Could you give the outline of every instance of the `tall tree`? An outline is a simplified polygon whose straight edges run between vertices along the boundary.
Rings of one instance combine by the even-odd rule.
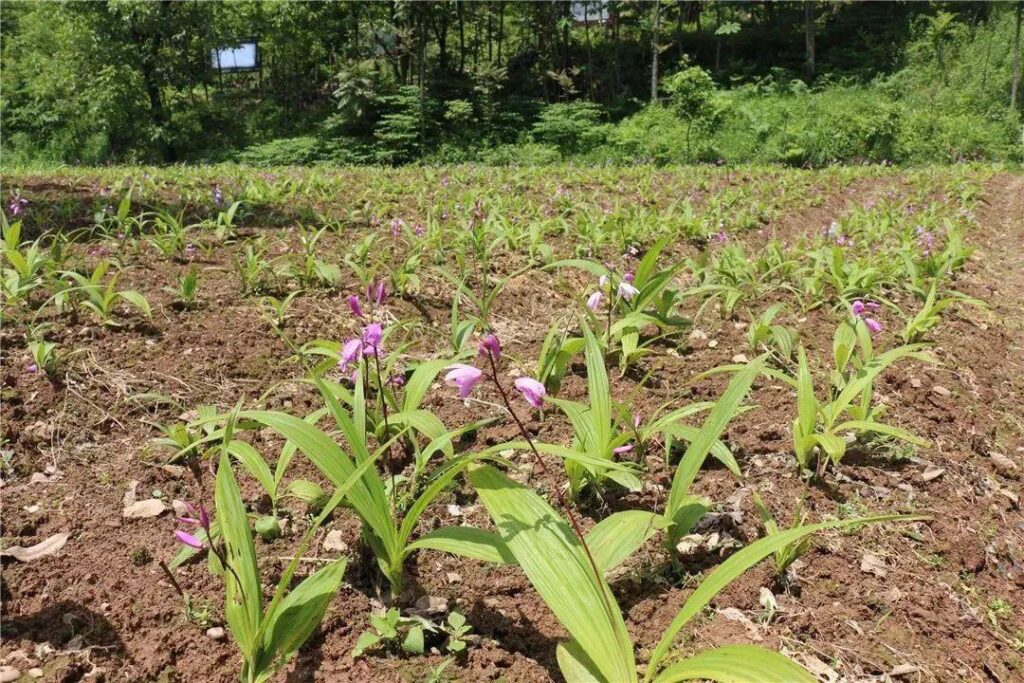
[[[805,45],[805,63],[804,67],[805,75],[808,80],[812,80],[815,76],[816,69],[815,60],[815,18],[816,10],[814,0],[807,0],[804,4],[804,23]]]
[[[659,57],[660,49],[658,42],[659,39],[661,0],[656,0],[653,4],[653,17],[651,35],[651,49],[652,57],[650,102],[657,102]]]
[[[1014,40],[1012,62],[1012,77],[1010,101],[1010,105],[1011,109],[1018,107],[1018,95],[1020,91],[1021,77],[1021,39],[1022,17],[1022,10],[1024,10],[1024,0],[1018,0],[1016,7],[1016,14]]]

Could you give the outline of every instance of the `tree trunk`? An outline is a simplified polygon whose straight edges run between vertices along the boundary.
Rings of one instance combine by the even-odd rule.
[[[459,42],[459,72],[465,72],[465,43],[464,20],[464,4],[461,0],[457,0],[456,2],[458,22]]]
[[[721,65],[721,46],[722,40],[721,35],[718,35],[716,28],[715,43],[715,65],[714,70],[716,74],[720,71]],[[721,28],[722,22],[721,6],[720,3],[716,3],[716,26]]]
[[[660,0],[655,0],[653,10],[654,14],[652,26],[651,46],[652,54],[651,83],[651,89],[650,102],[657,102],[659,49],[658,45],[660,22]]]
[[[505,0],[502,0],[499,4],[499,16],[497,42],[497,62],[499,66],[501,66],[504,37],[504,26],[505,4]]]
[[[1018,107],[1018,96],[1020,91],[1021,77],[1021,39],[1022,17],[1022,10],[1024,10],[1024,0],[1018,0],[1016,8],[1016,17],[1014,41],[1012,61],[1012,77],[1010,101],[1010,105],[1011,109]]]
[[[815,8],[813,0],[808,0],[804,5],[805,48],[805,67],[804,65],[805,76],[808,81],[813,80],[816,71],[815,62]]]

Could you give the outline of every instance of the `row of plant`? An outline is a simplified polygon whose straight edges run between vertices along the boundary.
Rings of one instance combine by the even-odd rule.
[[[92,245],[83,260],[74,235],[58,234],[23,242],[20,222],[5,223],[4,312],[24,327],[36,370],[59,379],[61,352],[38,323],[87,313],[106,328],[123,324],[122,303],[149,317],[151,308],[140,292],[118,288],[116,267],[145,250],[192,265],[174,293],[183,314],[199,302],[199,264],[222,248],[230,250],[241,294],[258,298],[271,330],[288,346],[322,405],[305,416],[239,404],[231,410],[200,406],[194,420],[163,425],[160,441],[192,474],[201,493],[213,467],[212,500],[200,496],[174,533],[184,547],[167,572],[205,552],[209,569],[224,582],[226,620],[243,658],[243,680],[267,680],[314,633],[344,577],[346,559],[334,561],[296,583],[296,574],[319,529],[343,505],[361,520],[361,542],[374,558],[393,604],[358,641],[356,652],[397,645],[413,652],[443,640],[453,655],[465,647],[466,622],[457,614],[440,624],[399,611],[407,561],[425,549],[520,568],[570,636],[558,648],[558,663],[566,680],[811,680],[809,673],[779,653],[748,645],[724,646],[683,656],[672,650],[680,633],[726,586],[759,561],[773,556],[780,577],[807,548],[806,537],[818,531],[915,517],[880,515],[807,524],[799,513],[789,529],[780,529],[766,510],[765,536],[733,554],[701,580],[651,651],[636,649],[607,576],[654,538],[672,551],[715,504],[691,491],[709,454],[739,478],[742,470],[723,435],[760,375],[791,386],[795,410],[791,444],[795,467],[808,479],[826,477],[852,446],[882,439],[924,445],[924,439],[882,420],[884,406],[875,401],[874,381],[892,364],[912,358],[929,363],[927,335],[953,303],[980,304],[952,290],[951,280],[971,255],[961,236],[972,222],[973,188],[957,178],[962,193],[956,208],[921,194],[888,196],[851,208],[836,223],[791,245],[765,235],[760,253],[750,257],[721,219],[699,232],[645,225],[627,207],[591,225],[581,220],[556,232],[521,219],[496,196],[464,203],[460,215],[418,223],[368,210],[365,233],[337,264],[323,245],[350,221],[296,229],[282,243],[300,248],[280,251],[263,237],[245,235],[236,222],[245,202],[227,203],[218,187],[212,200],[223,205],[213,218],[192,223],[166,209],[132,213],[134,190],[85,229]],[[753,360],[708,369],[731,378],[718,400],[666,404],[644,416],[632,398],[614,400],[609,371],[626,372],[664,343],[684,344],[685,334],[712,304],[725,318],[766,298],[774,302],[747,327]],[[508,281],[545,272],[572,290],[573,312],[550,326],[535,361],[515,364],[530,369],[509,382],[507,360],[492,326],[493,311]],[[338,289],[355,278],[362,294],[346,297],[349,338],[300,340],[287,325],[288,307],[304,288]],[[434,358],[416,355],[418,328],[394,316],[393,297],[415,298],[426,277],[447,285],[451,300],[450,352]],[[615,489],[640,490],[648,474],[639,455],[659,447],[672,468],[671,486],[657,508],[616,511],[585,530],[580,506]],[[300,499],[314,511],[272,595],[265,595],[253,531],[270,538],[279,534],[286,499]],[[492,528],[452,526],[422,531],[422,516],[446,490],[463,485],[473,489],[491,517]],[[441,375],[461,400],[488,400],[494,412],[482,421],[450,426],[425,405]],[[836,325],[830,357],[808,351],[796,330],[779,321],[816,308],[831,309]],[[486,448],[466,447],[465,437],[498,419],[515,425],[520,438]],[[270,497],[271,515],[251,515],[240,492],[237,476],[245,473]],[[563,416],[572,429],[571,443],[544,443],[526,425]],[[586,370],[586,400],[570,400],[558,394],[579,361]],[[267,459],[250,435],[269,428],[284,440],[276,458]],[[698,255],[670,260],[670,237],[690,237]],[[555,259],[559,237],[571,233],[580,242],[569,258]],[[318,481],[289,474],[303,457],[319,472]],[[533,476],[524,481],[512,459],[515,452],[530,456]],[[9,212],[23,218],[37,208],[15,196]],[[877,336],[897,318],[905,321],[901,334]],[[570,199],[574,216],[588,200]],[[495,267],[518,254],[517,266]]]

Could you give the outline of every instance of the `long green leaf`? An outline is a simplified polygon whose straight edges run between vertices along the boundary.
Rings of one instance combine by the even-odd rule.
[[[490,466],[476,466],[469,471],[469,477],[508,547],[537,591],[580,648],[592,658],[595,669],[609,683],[625,683],[636,680],[633,647],[620,612],[603,577],[596,576],[579,541],[568,523],[535,492],[513,481]]]
[[[615,513],[605,518],[591,529],[586,536],[586,542],[597,565],[606,573],[612,570],[631,555],[660,529],[665,527],[664,517],[655,513],[641,510],[628,510]]]
[[[732,378],[726,390],[706,417],[698,435],[690,444],[675,472],[665,514],[667,518],[672,518],[676,510],[686,496],[698,472],[716,441],[718,441],[728,422],[732,419],[754,380],[761,371],[765,356],[762,355],[747,365]]]
[[[656,683],[674,683],[691,680],[708,680],[720,683],[749,683],[753,681],[760,683],[813,683],[817,680],[805,669],[782,654],[755,645],[728,645],[701,652],[669,667],[656,679]]]
[[[225,605],[225,616],[239,647],[246,659],[252,660],[257,645],[255,639],[259,626],[261,614],[262,596],[254,545],[245,509],[228,454],[222,451],[216,475],[215,498],[216,512],[224,540],[225,554],[229,567],[224,572],[226,594]]]
[[[657,672],[661,661],[683,626],[698,613],[724,588],[750,568],[777,551],[817,531],[895,520],[914,521],[923,518],[897,515],[885,515],[848,520],[834,520],[789,529],[756,541],[733,554],[708,575],[689,597],[662,637],[652,654],[644,681],[650,681]]]
[[[432,549],[495,564],[515,564],[516,560],[499,535],[478,528],[465,526],[441,527],[421,536],[406,548],[407,553],[419,549]]]

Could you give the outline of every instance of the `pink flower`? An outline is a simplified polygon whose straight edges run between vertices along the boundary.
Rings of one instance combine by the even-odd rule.
[[[382,280],[376,283],[369,283],[367,290],[367,298],[377,306],[382,306],[388,295],[385,282]]]
[[[426,231],[424,227],[421,223],[416,223],[413,227],[413,233],[418,237],[423,237]]]
[[[729,239],[728,235],[723,229],[719,229],[719,231],[713,235],[712,235],[711,239],[712,243],[720,245],[726,243]]]
[[[638,413],[633,416],[633,424],[634,430],[639,430],[642,423],[642,415]]]
[[[444,369],[449,370],[445,376],[445,380],[448,384],[457,386],[460,398],[466,399],[482,377],[482,372],[478,369],[472,366],[463,364],[455,364]]]
[[[613,449],[613,453],[618,455],[632,451],[634,447],[633,444],[626,444]]]
[[[393,237],[397,237],[402,229],[405,225],[404,221],[399,218],[393,218],[390,224],[391,233]]]
[[[364,315],[360,304],[359,297],[355,295],[350,295],[348,298],[348,302],[350,309],[354,316],[358,318],[363,318]]]
[[[624,299],[629,300],[639,293],[638,289],[627,281],[624,280],[618,284],[618,295]]]
[[[371,323],[364,328],[362,335],[362,340],[365,345],[371,349],[374,353],[379,350],[382,339],[382,326],[378,323]]]
[[[198,514],[198,518],[192,517],[183,517],[176,519],[177,522],[191,526],[201,528],[205,531],[207,538],[210,538],[210,522],[208,514],[204,506],[200,505]],[[179,542],[195,549],[201,549],[203,545],[202,541],[196,536],[191,533],[180,530],[175,530],[174,535]],[[187,510],[190,515],[196,515],[195,508],[186,502],[185,505]]]
[[[179,542],[195,549],[201,549],[203,546],[202,541],[197,537],[187,532],[180,530],[175,530],[174,535]]]
[[[883,328],[882,324],[876,319],[869,317],[869,311],[881,309],[879,304],[872,302],[863,302],[860,300],[855,300],[851,306],[853,314],[857,317],[863,320],[872,334],[880,332]]]
[[[592,293],[588,299],[586,304],[589,309],[593,312],[597,312],[601,304],[602,296],[601,291],[598,290]]]
[[[606,275],[601,275],[599,278],[599,287],[603,288],[607,286],[608,280],[608,276]]]
[[[358,361],[362,355],[363,343],[359,338],[348,340],[343,347],[341,354],[341,360],[338,367],[344,372],[350,366]]]
[[[623,277],[624,282],[632,284],[633,283],[635,279],[635,275],[631,272],[627,272]]]
[[[34,374],[38,372],[38,366],[34,363],[29,365],[26,368],[26,372],[30,374]]]
[[[478,349],[479,355],[484,356],[491,355],[496,363],[501,359],[501,345],[499,340],[495,335],[491,334],[483,338],[480,343]]]
[[[546,390],[543,384],[535,379],[528,377],[521,377],[515,380],[514,384],[517,389],[523,395],[524,399],[534,407],[540,409],[543,405],[544,398],[546,395]]]

